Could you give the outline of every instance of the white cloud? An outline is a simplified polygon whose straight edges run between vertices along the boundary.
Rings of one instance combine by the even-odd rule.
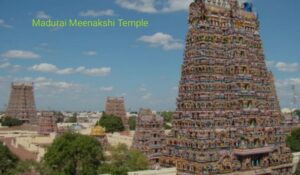
[[[134,10],[139,12],[148,13],[153,13],[172,12],[179,11],[188,9],[190,3],[194,1],[192,0],[116,0],[116,3],[120,6],[127,9]]]
[[[7,63],[0,64],[0,69],[5,69],[10,67],[11,65],[12,64],[5,62]]]
[[[116,16],[115,12],[113,10],[109,9],[105,10],[98,10],[100,11],[93,10],[81,11],[79,14],[79,16],[86,17],[92,17],[107,16]]]
[[[141,97],[143,98],[141,99],[145,100],[149,100],[151,98],[152,94],[151,93],[147,93]]]
[[[294,95],[293,91],[292,90],[292,86],[295,86],[296,94],[300,94],[300,78],[285,78],[287,79],[277,80],[276,83],[276,87],[279,98],[281,105],[281,107],[293,108],[293,104],[291,103],[293,99]]]
[[[37,19],[50,19],[51,17],[51,16],[47,14],[43,11],[38,11],[35,16],[36,16]]]
[[[142,37],[138,38],[138,41],[144,42],[148,44],[152,47],[161,47],[165,50],[172,50],[181,49],[183,48],[183,44],[178,40],[173,38],[171,35],[159,32],[149,36],[140,36]]]
[[[122,7],[128,9],[137,11],[141,12],[150,13],[156,13],[157,11],[157,9],[155,7],[155,0],[116,0],[116,3]]]
[[[100,91],[106,92],[110,92],[113,91],[113,87],[111,86],[107,87],[102,87],[101,86]]]
[[[0,27],[7,28],[12,28],[12,26],[8,24],[2,19],[0,19]]]
[[[276,67],[279,71],[286,72],[295,72],[300,70],[300,65],[297,63],[291,63],[291,64],[283,62],[278,62],[277,64],[276,62]]]
[[[84,55],[89,56],[96,56],[97,54],[97,52],[95,51],[87,51],[83,53]]]
[[[275,65],[275,61],[269,60],[268,61],[267,59],[266,64],[269,69],[273,67]]]
[[[10,50],[0,55],[3,56],[1,57],[8,58],[23,59],[36,59],[40,58],[40,55],[37,54],[31,51],[21,50]]]
[[[148,90],[144,87],[140,87],[139,90],[139,91],[144,92]]]
[[[93,76],[106,76],[110,74],[111,72],[111,68],[109,67],[91,68],[86,68],[82,66],[77,68],[65,68],[61,69],[59,68],[55,65],[47,63],[43,63],[32,66],[31,68],[28,68],[33,71],[48,73],[54,73],[63,75],[79,73],[84,75]]]
[[[89,68],[91,69],[83,68],[85,69],[81,71],[81,73],[89,76],[106,76],[110,74],[111,72],[111,68],[109,67],[102,67],[100,68]]]
[[[189,5],[192,1],[193,0],[168,0],[165,6],[162,10],[164,12],[173,12],[177,11],[186,10],[188,9]]]
[[[55,81],[55,80],[43,77],[35,77],[37,78],[30,77],[27,77],[23,78],[18,78],[13,81],[24,82],[32,82],[34,83],[34,87],[38,90],[50,90],[61,91],[73,89],[80,89],[82,88],[81,85],[73,83],[71,83],[63,81]]]
[[[13,71],[17,71],[21,69],[21,66],[19,65],[12,65],[11,63],[7,62],[0,64],[0,69],[7,69]]]
[[[58,70],[58,68],[54,65],[46,63],[40,63],[42,64],[32,66],[31,69],[31,70],[39,72],[51,72],[51,73],[59,71]]]
[[[62,69],[56,71],[58,72],[55,73],[65,75],[69,74],[73,74],[74,73],[74,69],[72,68],[66,68]]]

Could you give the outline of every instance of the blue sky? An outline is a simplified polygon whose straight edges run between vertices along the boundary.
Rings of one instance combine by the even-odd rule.
[[[142,107],[149,107],[155,110],[171,110],[175,109],[178,82],[180,77],[180,69],[183,58],[183,49],[185,37],[187,30],[187,6],[190,1],[178,0],[78,0],[67,1],[53,0],[0,0],[0,110],[4,110],[8,102],[10,83],[14,81],[35,81],[35,89],[36,103],[39,110],[103,110],[106,96],[125,96],[127,109],[136,110]],[[300,0],[254,0],[255,9],[259,15],[261,26],[261,33],[267,62],[275,77],[279,96],[282,107],[290,107],[291,95],[291,85],[295,83],[300,96],[300,65],[299,60],[300,50],[299,46],[300,34],[300,10]],[[149,20],[150,24],[148,28],[79,28],[32,28],[31,23],[33,18],[47,18],[64,20],[69,18],[86,19],[116,19],[121,18],[130,20],[145,19]]]

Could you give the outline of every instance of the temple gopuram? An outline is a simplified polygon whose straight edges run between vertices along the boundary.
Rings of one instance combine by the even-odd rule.
[[[211,175],[215,174],[254,175],[290,175],[292,170],[292,155],[285,143],[285,131],[281,124],[282,118],[276,92],[272,73],[267,69],[262,43],[259,31],[259,21],[251,3],[241,3],[237,0],[195,0],[189,6],[188,30],[186,41],[185,53],[182,68],[176,111],[173,116],[172,129],[166,140],[167,144],[164,150],[161,160],[161,165],[167,167],[176,166],[178,175]]]
[[[26,123],[37,124],[38,122],[36,115],[37,115],[35,104],[33,83],[17,83],[17,82],[11,84],[11,89],[9,102],[5,113],[7,117],[17,118],[17,119],[21,120]]]
[[[124,98],[122,97],[107,97],[106,101],[105,112],[105,113],[109,115],[113,115],[121,118],[125,129],[127,131],[129,131],[128,119],[127,119],[126,115]]]
[[[54,112],[40,112],[42,113],[38,116],[39,120],[39,129],[38,131],[40,135],[49,135],[50,133],[57,132],[56,117],[55,119]]]
[[[94,137],[100,142],[102,147],[104,150],[107,149],[108,145],[108,140],[105,132],[105,128],[102,127],[97,125],[98,126],[93,127],[91,130],[91,131],[90,135]]]
[[[149,109],[140,109],[138,116],[136,120],[136,128],[132,146],[133,149],[136,149],[144,153],[147,157],[150,163],[151,168],[155,169],[159,167],[159,159],[162,154],[163,147],[165,146],[165,136],[163,126],[164,123],[163,118],[152,113],[153,112]]]

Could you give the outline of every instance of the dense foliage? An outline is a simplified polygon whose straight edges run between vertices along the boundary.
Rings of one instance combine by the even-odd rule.
[[[119,144],[119,145],[110,148],[110,153],[108,157],[107,155],[106,161],[99,169],[99,173],[101,174],[108,173],[114,175],[125,175],[130,171],[135,171],[144,170],[148,169],[149,163],[147,157],[145,156],[140,152],[136,150],[132,150],[128,149],[127,145],[123,144]]]
[[[300,117],[300,109],[298,109],[294,111],[297,116]]]
[[[17,157],[11,153],[9,149],[5,146],[4,146],[2,142],[0,142],[0,174],[12,174],[12,172],[16,167],[17,162],[19,161]]]
[[[99,125],[103,127],[105,127],[106,131],[107,132],[111,132],[109,133],[124,131],[124,126],[120,117],[115,116],[111,115],[108,115],[105,113],[104,112],[101,118],[97,123],[97,125]]]
[[[164,129],[171,129],[171,124],[173,112],[167,111],[163,111],[165,112],[161,112],[160,115],[163,117],[164,121]]]
[[[5,146],[4,146],[2,142],[0,142],[0,174],[3,175],[14,175],[23,173],[28,172],[38,172],[40,168],[38,163],[34,161],[30,160],[24,161],[19,160],[15,155],[11,153],[9,149]]]
[[[299,152],[300,150],[300,128],[296,128],[298,129],[294,129],[288,137],[287,136],[286,142],[287,144],[293,152]]]
[[[136,126],[136,117],[135,116],[131,116],[131,118],[130,116],[128,122],[130,130],[135,130]]]
[[[20,120],[15,118],[9,117],[5,117],[1,120],[2,126],[7,126],[9,127],[22,125],[23,123],[24,122]]]
[[[165,123],[170,123],[172,119],[173,112],[168,111],[164,111],[159,114],[163,117]]]
[[[72,133],[67,133],[55,139],[53,143],[49,148],[44,158],[44,169],[50,173],[48,174],[71,175],[86,175],[97,174],[97,170],[100,165],[104,159],[100,142],[98,142],[95,138],[78,134]]]

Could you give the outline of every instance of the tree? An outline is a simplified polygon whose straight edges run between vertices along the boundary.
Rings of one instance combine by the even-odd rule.
[[[136,126],[136,117],[135,116],[131,116],[131,118],[130,116],[128,122],[130,130],[135,130]]]
[[[108,115],[105,113],[104,112],[101,118],[97,123],[97,125],[99,125],[103,127],[105,127],[107,133],[108,132],[112,132],[110,133],[124,131],[124,129],[125,129],[122,121],[121,118],[113,115]]]
[[[108,157],[107,155],[106,162],[99,169],[99,173],[109,173],[113,175],[125,175],[130,171],[146,170],[149,166],[149,163],[147,157],[137,150],[132,150],[128,149],[127,145],[123,144],[119,144],[119,145],[110,148],[110,153]]]
[[[71,175],[84,175],[97,174],[97,169],[101,164],[104,159],[101,144],[95,138],[74,133],[67,133],[55,139],[53,143],[49,148],[45,155],[44,160],[45,169],[51,173],[48,174]]]
[[[6,126],[10,127],[14,126],[18,126],[23,124],[23,121],[20,120],[15,118],[10,117],[7,117],[3,118],[1,122],[2,124],[2,126]]]
[[[167,111],[163,111],[163,113],[162,111],[160,115],[163,117],[165,123],[170,123],[172,119],[173,112]]]
[[[5,146],[4,146],[2,142],[0,142],[0,174],[8,175],[10,174],[14,174],[11,172],[15,169],[16,165],[18,162],[19,161],[17,157],[11,153],[9,149]]]
[[[297,116],[300,117],[300,109],[298,109],[294,111]]]
[[[300,128],[296,128],[296,130],[295,128],[287,138],[286,141],[287,144],[293,152],[299,152],[300,150]]]
[[[163,112],[162,112],[159,114],[163,117],[164,121],[164,128],[167,129],[171,129],[171,124],[173,112],[165,111]]]

